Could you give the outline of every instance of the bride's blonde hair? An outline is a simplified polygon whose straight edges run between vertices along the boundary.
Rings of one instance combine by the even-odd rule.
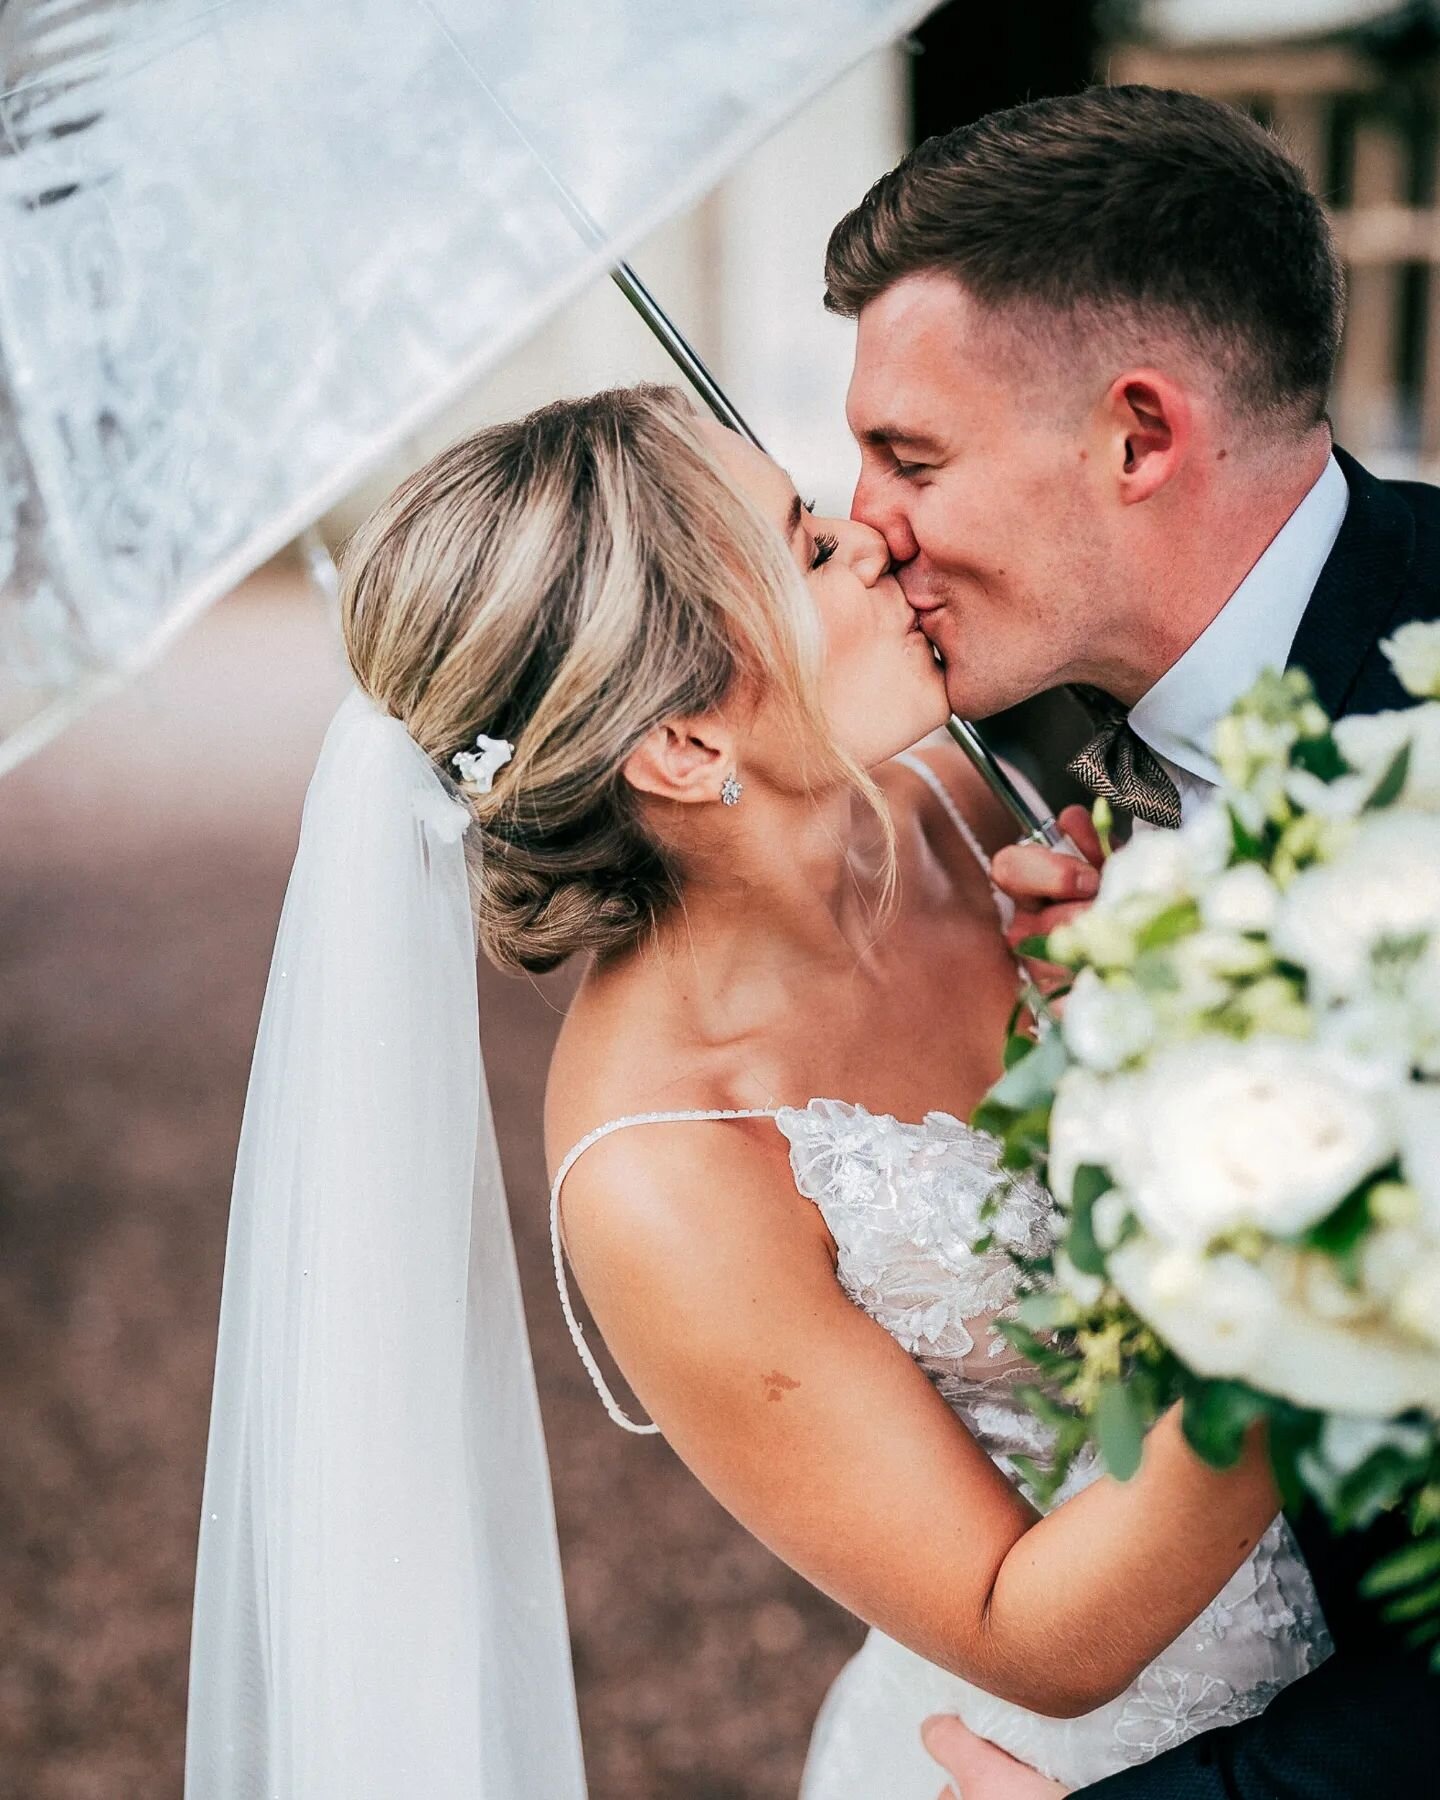
[[[728,481],[679,391],[646,385],[553,404],[454,443],[404,482],[349,541],[342,562],[342,621],[355,677],[453,780],[452,757],[482,733],[514,743],[514,756],[487,793],[461,786],[477,823],[469,832],[480,943],[499,966],[543,972],[580,950],[603,956],[634,944],[680,896],[677,870],[644,826],[637,798],[621,768],[648,731],[667,718],[707,712],[738,696],[763,697],[793,723],[800,779],[845,781],[874,806],[890,841],[888,813],[869,775],[832,744],[815,692],[822,645],[812,601],[779,530]]]

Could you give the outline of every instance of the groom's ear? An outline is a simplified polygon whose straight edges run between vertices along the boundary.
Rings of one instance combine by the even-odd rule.
[[[1110,445],[1111,461],[1122,502],[1128,505],[1151,498],[1175,476],[1188,454],[1192,431],[1192,401],[1183,386],[1161,371],[1144,369],[1128,372],[1114,380],[1102,403],[1104,433]]]
[[[621,773],[637,791],[682,804],[715,802],[726,776],[734,767],[734,744],[732,735],[719,720],[707,716],[666,720],[651,729],[626,759]]]

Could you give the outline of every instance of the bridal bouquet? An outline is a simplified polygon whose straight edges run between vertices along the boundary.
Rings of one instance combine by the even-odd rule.
[[[1217,727],[1213,748],[1222,781],[1212,802],[1178,831],[1140,834],[1106,861],[1097,902],[1074,922],[1026,949],[1073,971],[1060,1025],[1035,1040],[1017,1035],[976,1123],[1002,1138],[1007,1165],[1044,1172],[1063,1215],[1053,1256],[1033,1267],[1010,1338],[1047,1372],[1049,1392],[1031,1397],[1056,1430],[1055,1465],[1026,1471],[1042,1492],[1055,1491],[1078,1450],[1093,1440],[1117,1477],[1135,1472],[1146,1426],[1178,1400],[1189,1442],[1215,1465],[1235,1459],[1247,1427],[1263,1417],[1283,1493],[1314,1495],[1339,1528],[1362,1526],[1388,1507],[1409,1509],[1410,1544],[1370,1572],[1370,1584],[1440,1657],[1440,625],[1410,624],[1384,646],[1415,708],[1330,721],[1302,672],[1264,677]]]

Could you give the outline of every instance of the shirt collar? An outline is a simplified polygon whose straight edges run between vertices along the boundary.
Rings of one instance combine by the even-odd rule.
[[[1285,668],[1306,607],[1339,533],[1348,504],[1348,485],[1332,453],[1321,474],[1211,624],[1130,710],[1128,724],[1150,747],[1183,770],[1215,783],[1219,772],[1205,747],[1217,722],[1265,670]]]

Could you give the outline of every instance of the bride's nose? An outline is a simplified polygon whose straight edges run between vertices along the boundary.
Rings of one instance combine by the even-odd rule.
[[[841,553],[854,574],[868,587],[873,585],[890,569],[891,559],[888,543],[882,534],[871,527],[852,518],[827,523],[827,529],[832,529],[840,539]]]

